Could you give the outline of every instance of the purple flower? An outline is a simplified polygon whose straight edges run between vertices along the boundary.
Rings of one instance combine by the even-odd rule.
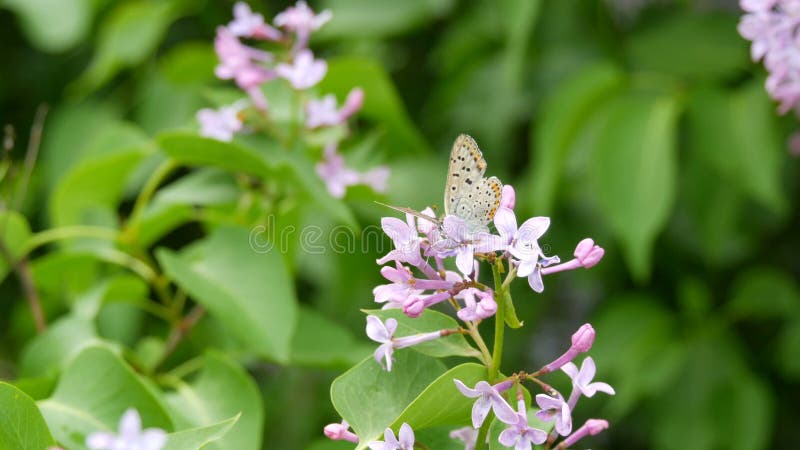
[[[449,433],[449,437],[452,439],[456,439],[462,441],[465,445],[465,450],[474,450],[475,448],[478,435],[478,430],[468,426],[454,430]]]
[[[201,128],[199,133],[204,136],[227,142],[231,141],[234,133],[240,131],[243,125],[238,115],[241,109],[239,105],[232,105],[223,107],[217,110],[206,108],[201,109],[195,114]]]
[[[294,88],[300,90],[307,89],[315,85],[324,78],[327,71],[327,61],[314,59],[313,53],[309,49],[305,49],[298,52],[295,56],[292,64],[281,63],[277,65],[276,70],[277,75],[289,81]]]
[[[609,423],[605,420],[597,419],[590,419],[585,422],[585,424],[568,437],[555,448],[559,450],[565,449],[572,446],[578,441],[588,435],[596,435],[609,427]]]
[[[384,217],[381,221],[382,228],[385,233],[394,243],[395,249],[391,251],[385,256],[376,261],[379,264],[384,264],[391,260],[408,263],[417,266],[421,265],[423,261],[420,251],[421,239],[416,229],[413,216],[407,215],[407,221],[405,222],[393,217]]]
[[[316,172],[325,183],[332,196],[336,198],[343,198],[347,187],[353,185],[358,184],[360,176],[356,171],[345,166],[344,157],[337,153],[335,145],[329,145],[324,149],[323,159],[316,167]]]
[[[344,105],[341,110],[337,109],[336,97],[332,94],[328,94],[320,100],[310,100],[306,105],[306,126],[309,128],[315,128],[323,126],[335,126],[343,123],[360,109],[363,103],[364,92],[359,88],[354,88],[348,95]]]
[[[220,63],[215,69],[215,75],[221,79],[234,79],[238,86],[249,94],[255,106],[264,111],[267,106],[266,101],[260,89],[260,85],[276,77],[275,72],[260,65],[260,63],[269,63],[273,59],[270,53],[247,46],[241,43],[237,37],[226,27],[218,27],[214,45],[216,53],[220,59]]]
[[[412,428],[407,423],[403,423],[400,428],[398,435],[399,439],[396,438],[394,432],[389,428],[386,429],[384,435],[384,441],[378,441],[370,442],[368,445],[371,450],[413,450],[415,438]]]
[[[282,37],[280,32],[276,29],[266,24],[264,18],[261,14],[253,13],[248,4],[244,2],[237,2],[233,7],[234,20],[229,23],[227,27],[233,35],[240,37],[274,40],[278,40]]]
[[[555,428],[558,433],[563,436],[570,434],[572,428],[571,413],[570,408],[560,395],[554,397],[544,394],[537,394],[536,401],[541,410],[536,413],[537,417],[542,420],[547,422],[555,420]]]
[[[518,399],[518,411],[516,415],[516,423],[512,424],[502,432],[499,437],[499,442],[507,447],[514,447],[515,450],[531,450],[533,445],[538,445],[544,443],[547,439],[547,433],[539,429],[530,427],[528,424],[527,410],[524,399]]]
[[[387,188],[387,184],[390,173],[390,169],[385,166],[379,166],[360,174],[359,173],[358,184],[367,185],[376,192],[385,192]]]
[[[540,371],[544,374],[558,369],[567,363],[572,361],[578,354],[587,352],[592,347],[595,337],[595,331],[591,325],[587,323],[579,328],[572,336],[571,340],[572,344],[569,349],[555,360],[543,367]]]
[[[359,441],[358,437],[352,432],[349,429],[349,424],[344,420],[340,423],[335,423],[329,424],[324,427],[324,432],[325,436],[332,440],[345,440],[354,443],[358,443]]]
[[[538,239],[545,233],[549,226],[550,219],[546,217],[536,217],[526,220],[518,229],[515,214],[511,209],[501,207],[495,215],[494,222],[503,243],[507,244],[509,253],[519,260],[517,275],[521,277],[527,277],[529,284],[534,291],[541,293],[544,289],[541,270],[544,266],[559,262],[558,257],[546,258],[538,243]]]
[[[766,83],[766,89],[773,99],[780,101],[779,113],[783,114],[798,106],[800,99],[800,52],[797,47],[796,29],[800,24],[800,4],[795,0],[742,0],[740,4],[746,12],[739,24],[738,30],[741,35],[752,42],[751,55],[754,61],[762,59],[769,73]]]
[[[415,287],[416,281],[412,273],[409,269],[396,261],[396,269],[391,267],[386,266],[381,268],[381,275],[393,283],[376,286],[373,290],[374,300],[378,303],[386,303],[383,308],[397,308],[402,307],[403,303],[409,296],[422,294],[423,290]]]
[[[468,223],[463,219],[454,215],[449,215],[444,218],[442,227],[445,235],[445,239],[434,244],[440,249],[445,251],[441,254],[455,253],[456,259],[456,267],[467,277],[473,270],[474,253],[489,253],[505,248],[500,236],[496,236],[484,231],[471,231]]]
[[[592,239],[586,238],[579,242],[574,252],[575,258],[564,263],[546,267],[540,270],[543,275],[581,268],[590,268],[598,264],[603,257],[605,252],[603,248],[595,244]]]
[[[367,319],[366,333],[370,339],[381,344],[374,353],[374,357],[378,363],[388,371],[391,371],[394,349],[399,349],[408,347],[432,340],[438,338],[447,333],[447,330],[437,331],[395,338],[394,334],[397,328],[398,324],[396,319],[390,318],[383,322],[376,316],[368,314]]]
[[[587,397],[593,397],[597,391],[611,395],[615,395],[615,390],[609,384],[602,382],[592,382],[596,372],[596,367],[592,357],[586,357],[582,363],[580,371],[574,363],[570,362],[561,367],[561,370],[565,372],[570,378],[573,384],[573,389],[577,392]],[[572,400],[572,395],[569,399]]]
[[[458,293],[456,297],[464,300],[466,306],[457,312],[457,316],[464,321],[469,321],[482,320],[490,317],[494,315],[497,309],[497,305],[491,291],[485,292],[475,288],[467,288]]]
[[[514,188],[510,185],[507,184],[503,186],[501,196],[500,207],[508,209],[513,210],[515,206],[515,192]]]
[[[290,7],[276,16],[274,20],[275,24],[289,31],[293,31],[297,36],[297,41],[294,47],[296,51],[306,48],[311,32],[317,30],[332,18],[332,14],[330,10],[324,10],[316,16],[310,7],[302,0],[297,2],[294,7]]]
[[[513,383],[509,381],[502,382],[494,386],[485,381],[479,381],[476,385],[474,389],[468,388],[464,383],[457,379],[453,379],[459,391],[465,396],[469,398],[477,398],[473,406],[472,413],[472,423],[474,428],[480,428],[487,416],[490,409],[494,411],[495,415],[503,422],[509,424],[513,424],[517,422],[517,418],[516,414],[500,393],[511,387]]]
[[[167,433],[163,430],[156,428],[150,428],[142,430],[141,418],[137,410],[133,408],[129,408],[122,416],[119,423],[119,435],[107,432],[95,432],[88,435],[85,443],[88,448],[92,450],[159,450],[163,448],[167,440]]]

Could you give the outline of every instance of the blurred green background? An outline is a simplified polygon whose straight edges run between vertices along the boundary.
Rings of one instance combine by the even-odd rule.
[[[324,87],[363,85],[381,98],[362,112],[362,124],[379,130],[349,156],[356,161],[383,161],[393,169],[387,201],[417,208],[440,203],[450,145],[459,132],[471,134],[481,146],[492,173],[517,189],[517,216],[550,215],[553,224],[543,239],[546,253],[569,257],[579,238],[590,237],[606,248],[606,258],[595,269],[546,277],[544,295],[535,295],[523,281],[513,285],[517,309],[527,327],[508,333],[507,370],[538,367],[563,350],[566,337],[582,323],[591,321],[599,333],[593,351],[600,379],[616,387],[617,397],[582,400],[579,416],[608,418],[612,427],[592,442],[594,449],[799,449],[800,393],[800,171],[785,142],[798,125],[795,116],[779,117],[763,88],[765,71],[749,60],[748,43],[735,31],[740,16],[737,1],[553,0],[458,1],[452,0],[330,0],[310,3],[317,10],[331,8],[334,19],[311,40],[315,53],[341,68],[356,67],[351,76],[322,82]],[[48,103],[41,155],[21,210],[36,231],[53,225],[51,201],[61,181],[76,165],[149,140],[161,131],[193,124],[195,111],[210,104],[208,89],[229,84],[213,77],[215,27],[230,21],[233,1],[1,0],[0,13],[0,119],[13,126],[18,139],[12,159],[21,161],[37,106]],[[288,366],[253,361],[246,366],[259,385],[265,407],[265,449],[329,448],[319,440],[324,424],[338,420],[327,395],[330,381],[352,363],[352,354],[320,364],[297,361]],[[299,302],[324,314],[365,344],[362,308],[372,307],[372,288],[381,282],[375,253],[293,255]],[[16,278],[6,277],[0,286],[0,378],[15,378],[22,349],[35,332]],[[92,286],[92,275],[68,272],[41,291],[49,320],[59,317],[73,298]],[[353,188],[346,199],[362,226],[378,224],[382,211],[367,193]],[[191,221],[169,234],[160,244],[178,248],[203,234]],[[212,321],[205,321],[189,341],[198,348],[217,344]],[[251,1],[254,10],[271,17],[291,3]],[[136,322],[137,331],[115,330],[123,336],[136,336],[148,324]],[[5,202],[12,205],[14,186],[3,185]],[[119,208],[129,210],[135,191],[130,191]]]

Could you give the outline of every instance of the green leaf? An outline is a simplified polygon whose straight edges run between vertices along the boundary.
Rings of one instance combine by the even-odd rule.
[[[765,268],[753,268],[741,274],[735,281],[731,290],[732,297],[726,306],[727,313],[736,320],[782,320],[792,317],[797,317],[800,312],[800,290],[794,277],[778,270],[764,267]]]
[[[61,444],[70,449],[83,449],[86,436],[91,432],[100,431],[116,432],[120,418],[128,408],[136,408],[140,415],[144,427],[156,427],[169,431],[173,429],[172,421],[152,388],[139,377],[120,357],[107,347],[101,346],[94,346],[85,349],[75,357],[65,370],[52,397],[39,402],[40,408],[53,434]]]
[[[174,433],[168,435],[166,443],[162,450],[198,450],[212,448],[214,444],[224,437],[240,418],[240,414],[228,419],[212,425],[184,430]]]
[[[356,0],[325,0],[320,7],[329,9],[334,12],[332,20],[322,28],[313,38],[323,40],[332,40],[346,38],[383,38],[396,35],[410,31],[422,25],[438,20],[451,10],[455,3],[453,0],[408,0],[400,2],[389,0],[376,0],[368,2],[363,2]]]
[[[800,351],[800,318],[796,318],[790,323],[785,325],[777,337],[777,350],[773,359],[776,365],[786,379],[795,381],[800,380],[800,358],[796,358]]]
[[[238,420],[223,437],[208,445],[208,449],[229,449],[252,450],[260,449],[263,430],[264,414],[260,391],[245,370],[219,352],[209,352],[204,355],[204,365],[202,371],[191,384],[180,384],[176,392],[167,394],[166,399],[177,428],[186,428],[208,426],[232,415],[241,414]]]
[[[613,64],[601,61],[583,69],[556,86],[555,90],[548,96],[534,125],[531,129],[531,141],[532,164],[530,170],[531,187],[530,210],[546,216],[552,212],[558,187],[570,149],[591,115],[601,103],[622,87],[624,79],[623,73]]]
[[[640,70],[660,72],[685,78],[702,81],[734,78],[749,66],[747,43],[737,32],[738,14],[699,14],[693,12],[684,14],[674,14],[642,28],[630,37],[627,53],[628,58],[633,67]]]
[[[785,146],[778,127],[773,105],[763,88],[763,83],[759,81],[748,84],[734,91],[717,88],[709,88],[696,92],[691,98],[688,113],[690,151],[699,155],[725,179],[715,181],[724,183],[727,189],[734,188],[776,213],[786,212],[787,200],[782,188],[781,176],[784,164]]]
[[[90,29],[93,12],[90,0],[4,0],[1,6],[13,10],[19,17],[22,29],[32,44],[41,50],[54,53],[64,51],[73,47],[83,39]]]
[[[56,444],[40,412],[35,403],[28,395],[11,385],[0,381],[0,449],[27,450],[41,450]]]
[[[458,390],[453,380],[457,378],[472,388],[479,381],[488,379],[486,367],[475,363],[466,363],[455,367],[444,373],[429,385],[401,414],[394,422],[391,428],[398,428],[403,422],[407,423],[415,430],[433,427],[441,425],[471,425],[471,412],[474,399],[463,396]]]
[[[256,251],[251,246],[251,233],[245,228],[221,227],[209,236],[178,253],[165,249],[159,249],[155,255],[168,276],[179,286],[205,307],[235,336],[250,349],[263,357],[284,363],[288,362],[291,338],[294,331],[297,313],[297,302],[293,286],[283,259],[276,249],[269,251]]]
[[[268,177],[272,172],[270,166],[262,156],[250,148],[231,142],[224,142],[209,138],[203,137],[193,133],[181,132],[165,132],[158,135],[157,142],[160,148],[168,155],[183,164],[194,166],[199,165],[205,165],[215,167],[229,171],[246,173],[262,177]]]
[[[23,349],[20,359],[20,375],[26,377],[42,376],[47,375],[49,371],[60,369],[72,357],[88,346],[98,342],[94,324],[90,319],[69,315],[60,318],[54,322],[43,332],[27,343]]]
[[[99,88],[112,78],[122,69],[134,66],[145,60],[158,46],[170,23],[177,17],[175,3],[164,1],[142,0],[131,0],[117,5],[102,22],[97,39],[96,52],[89,66],[73,86],[79,91],[86,92]]]
[[[364,103],[360,115],[386,127],[386,133],[384,143],[389,154],[417,154],[430,152],[430,147],[408,115],[403,104],[400,96],[386,71],[376,61],[366,58],[354,56],[350,57],[336,57],[328,60],[328,71],[326,76],[319,84],[320,91],[333,93],[342,100],[353,87],[361,87],[365,93]]]
[[[609,105],[609,115],[591,156],[591,170],[589,174],[592,191],[600,211],[621,244],[624,255],[632,274],[638,281],[643,282],[649,278],[654,240],[666,223],[670,213],[676,192],[676,156],[675,140],[678,111],[677,104],[674,98],[631,94],[620,98]]]
[[[116,210],[124,190],[128,178],[146,155],[146,150],[141,148],[130,149],[87,161],[73,168],[57,185],[50,200],[49,209],[51,223],[55,226],[61,226],[81,224],[117,226],[118,222]]]
[[[439,360],[416,352],[400,350],[394,353],[396,359],[391,372],[382,369],[380,364],[370,356],[336,379],[331,386],[331,397],[333,405],[342,418],[348,422],[359,437],[358,450],[365,448],[369,442],[381,436],[385,429],[396,420],[409,404],[447,369]]]
[[[291,347],[291,361],[293,366],[320,367],[334,367],[355,365],[373,351],[372,347],[356,340],[350,330],[308,307],[301,306],[299,310],[297,329],[293,337]]]
[[[202,85],[215,80],[214,69],[218,62],[218,58],[210,41],[197,41],[181,43],[171,48],[159,61],[160,70],[168,82],[177,85]]]
[[[15,211],[3,210],[0,213],[0,241],[6,248],[15,262],[21,257],[27,241],[31,235],[31,231],[28,222],[24,216]],[[11,263],[0,253],[0,282],[2,282],[12,269]]]
[[[369,315],[374,315],[384,321],[389,318],[395,318],[398,322],[398,327],[396,333],[397,337],[405,336],[447,329],[456,329],[460,325],[452,317],[431,309],[424,310],[421,316],[414,318],[407,317],[400,309],[381,309],[379,310],[364,310],[363,312]],[[479,357],[481,353],[471,346],[462,334],[452,334],[452,335],[419,344],[411,348],[425,354],[436,357],[454,356]]]
[[[239,191],[235,179],[231,174],[215,168],[202,168],[175,181],[160,189],[154,198],[153,203],[197,205],[209,205],[234,203],[238,200]]]

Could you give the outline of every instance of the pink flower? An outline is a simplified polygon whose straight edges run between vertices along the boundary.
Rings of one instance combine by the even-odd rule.
[[[298,52],[295,57],[292,64],[281,63],[277,65],[276,70],[277,75],[289,81],[294,88],[300,90],[307,89],[315,85],[324,78],[327,71],[327,61],[314,59],[313,53],[310,50],[306,49]]]
[[[297,36],[297,41],[294,48],[298,51],[306,47],[310,36],[311,32],[317,30],[332,18],[332,14],[330,10],[324,10],[320,13],[315,15],[312,9],[308,7],[307,3],[301,0],[297,2],[294,7],[290,7],[276,16],[273,22],[278,26],[282,27],[287,30],[295,32]]]
[[[398,439],[390,428],[386,428],[384,435],[384,441],[375,441],[368,444],[370,450],[413,450],[415,441],[415,437],[412,428],[407,423],[403,423],[399,430]]]
[[[587,397],[593,397],[596,392],[603,392],[610,395],[615,395],[615,390],[609,384],[602,382],[592,382],[596,372],[596,365],[591,357],[586,357],[582,363],[580,371],[574,363],[570,362],[561,367],[561,370],[565,372],[572,380],[573,388],[573,393],[568,402],[571,408],[574,408],[578,396],[582,394]],[[573,401],[573,395],[577,396]]]
[[[279,31],[265,23],[263,15],[259,14],[253,13],[248,4],[244,2],[237,2],[233,7],[234,20],[229,23],[227,28],[234,35],[240,37],[274,40],[278,40],[282,37]]]
[[[609,423],[605,420],[597,419],[590,419],[585,422],[585,424],[568,437],[555,448],[559,450],[565,449],[574,445],[578,441],[588,435],[596,435],[609,427]]]
[[[578,354],[587,352],[592,347],[595,337],[595,331],[591,325],[587,323],[581,326],[572,336],[572,345],[567,351],[555,360],[541,369],[542,373],[547,373],[559,369],[565,364],[572,361]]]
[[[325,148],[323,159],[316,167],[317,173],[325,183],[329,191],[333,197],[340,198],[344,197],[345,193],[347,187],[358,183],[360,176],[356,171],[345,166],[344,159],[341,155],[337,153],[335,145],[330,145]]]
[[[467,288],[456,295],[456,298],[464,299],[465,307],[461,309],[457,312],[457,316],[464,321],[469,321],[482,320],[490,317],[494,315],[497,309],[497,305],[494,299],[492,292],[485,292],[475,288]]]
[[[418,296],[422,294],[425,290],[451,289],[454,284],[452,281],[442,280],[436,280],[416,279],[408,268],[396,261],[396,268],[386,266],[381,269],[381,275],[393,283],[377,286],[373,291],[375,302],[382,303],[386,303],[383,309],[403,307],[404,303],[411,297]]]
[[[469,398],[476,398],[472,411],[472,421],[473,427],[477,429],[481,427],[488,414],[489,410],[493,410],[498,419],[508,424],[513,424],[517,422],[517,418],[516,414],[512,408],[500,394],[511,387],[513,383],[509,381],[501,382],[494,386],[485,381],[479,381],[476,385],[474,389],[468,388],[461,380],[453,379],[459,391],[465,396]]]
[[[119,423],[119,435],[107,432],[95,432],[88,435],[86,439],[86,446],[92,450],[159,450],[163,448],[167,440],[167,433],[163,430],[156,428],[150,428],[142,430],[141,418],[137,410],[133,408],[129,408],[122,416]]]
[[[491,253],[505,247],[500,236],[496,236],[484,231],[471,231],[468,223],[460,217],[453,215],[449,215],[444,218],[442,227],[446,238],[436,243],[435,246],[442,251],[441,255],[448,255],[453,252],[456,257],[456,266],[466,277],[473,271],[474,253]]]
[[[513,447],[517,450],[531,450],[532,445],[538,445],[544,443],[547,439],[547,433],[540,429],[530,427],[528,423],[527,411],[524,399],[519,399],[518,404],[517,421],[504,430],[499,437],[499,442],[507,447]]]
[[[366,172],[359,174],[358,180],[358,184],[366,185],[373,189],[376,192],[385,192],[387,188],[387,184],[390,173],[390,169],[385,166],[378,166]]]
[[[474,450],[475,448],[478,435],[478,430],[468,426],[454,430],[449,433],[449,438],[459,440],[463,442],[465,446],[465,450]]]
[[[416,229],[413,216],[407,215],[407,219],[405,223],[399,219],[392,217],[385,217],[381,219],[381,225],[384,232],[393,242],[395,249],[391,251],[385,256],[376,261],[379,265],[392,260],[400,262],[405,262],[417,266],[421,265],[423,261],[420,251],[421,239]]]
[[[537,404],[541,409],[536,414],[539,419],[547,422],[555,420],[555,428],[558,433],[563,436],[569,435],[572,429],[571,412],[568,405],[560,395],[554,397],[544,394],[537,394],[536,399]]]
[[[228,142],[232,140],[234,134],[242,129],[243,125],[238,115],[241,109],[238,105],[231,105],[216,110],[208,108],[203,108],[196,113],[196,117],[201,126],[200,133],[203,136],[210,137],[218,140]]]
[[[358,443],[359,441],[358,437],[352,432],[349,429],[349,424],[344,420],[340,423],[335,423],[329,424],[324,427],[324,432],[325,436],[332,440],[345,440],[354,443]]]
[[[514,188],[510,185],[504,185],[502,189],[500,205],[501,208],[505,208],[513,210],[515,206],[515,192]]]
[[[577,269],[582,267],[587,269],[596,265],[603,257],[605,252],[603,248],[595,244],[592,239],[586,238],[579,242],[574,252],[575,258],[564,263],[546,267],[541,270],[542,275],[551,274],[564,271]]]
[[[272,61],[272,55],[268,52],[249,47],[241,43],[231,31],[225,27],[218,27],[215,42],[215,50],[221,62],[215,69],[215,75],[221,79],[234,79],[238,86],[249,94],[255,106],[264,111],[267,106],[266,101],[260,89],[260,85],[276,77],[275,72],[260,65],[260,63],[267,63]]]
[[[544,288],[542,278],[542,267],[559,262],[558,257],[546,257],[538,244],[538,240],[548,229],[550,221],[549,217],[535,217],[527,220],[518,228],[514,212],[510,208],[500,207],[497,212],[494,219],[495,226],[500,234],[501,239],[510,254],[519,260],[517,271],[517,277],[527,277],[529,284],[534,291],[541,293]]]
[[[435,339],[447,334],[447,330],[436,331],[395,338],[394,335],[398,325],[397,319],[390,318],[383,322],[376,316],[368,314],[367,319],[366,333],[370,339],[381,344],[374,352],[374,357],[379,364],[387,371],[391,371],[393,360],[393,353],[395,349],[400,349],[412,346]]]
[[[332,94],[327,95],[320,100],[310,100],[306,106],[306,126],[309,128],[315,128],[323,126],[335,126],[344,123],[347,119],[358,111],[363,103],[363,91],[359,88],[354,88],[348,95],[344,105],[341,110],[338,111],[335,96]]]

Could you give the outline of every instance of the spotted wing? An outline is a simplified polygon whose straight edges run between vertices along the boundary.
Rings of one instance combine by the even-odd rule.
[[[478,183],[467,192],[464,198],[460,199],[455,206],[454,214],[464,219],[472,228],[485,228],[493,219],[500,205],[502,190],[502,184],[497,177],[481,178]]]
[[[486,170],[487,165],[477,144],[473,138],[465,134],[461,134],[455,141],[451,151],[449,166],[445,188],[444,203],[445,215],[456,214],[456,206],[466,202],[465,198],[478,185]]]

